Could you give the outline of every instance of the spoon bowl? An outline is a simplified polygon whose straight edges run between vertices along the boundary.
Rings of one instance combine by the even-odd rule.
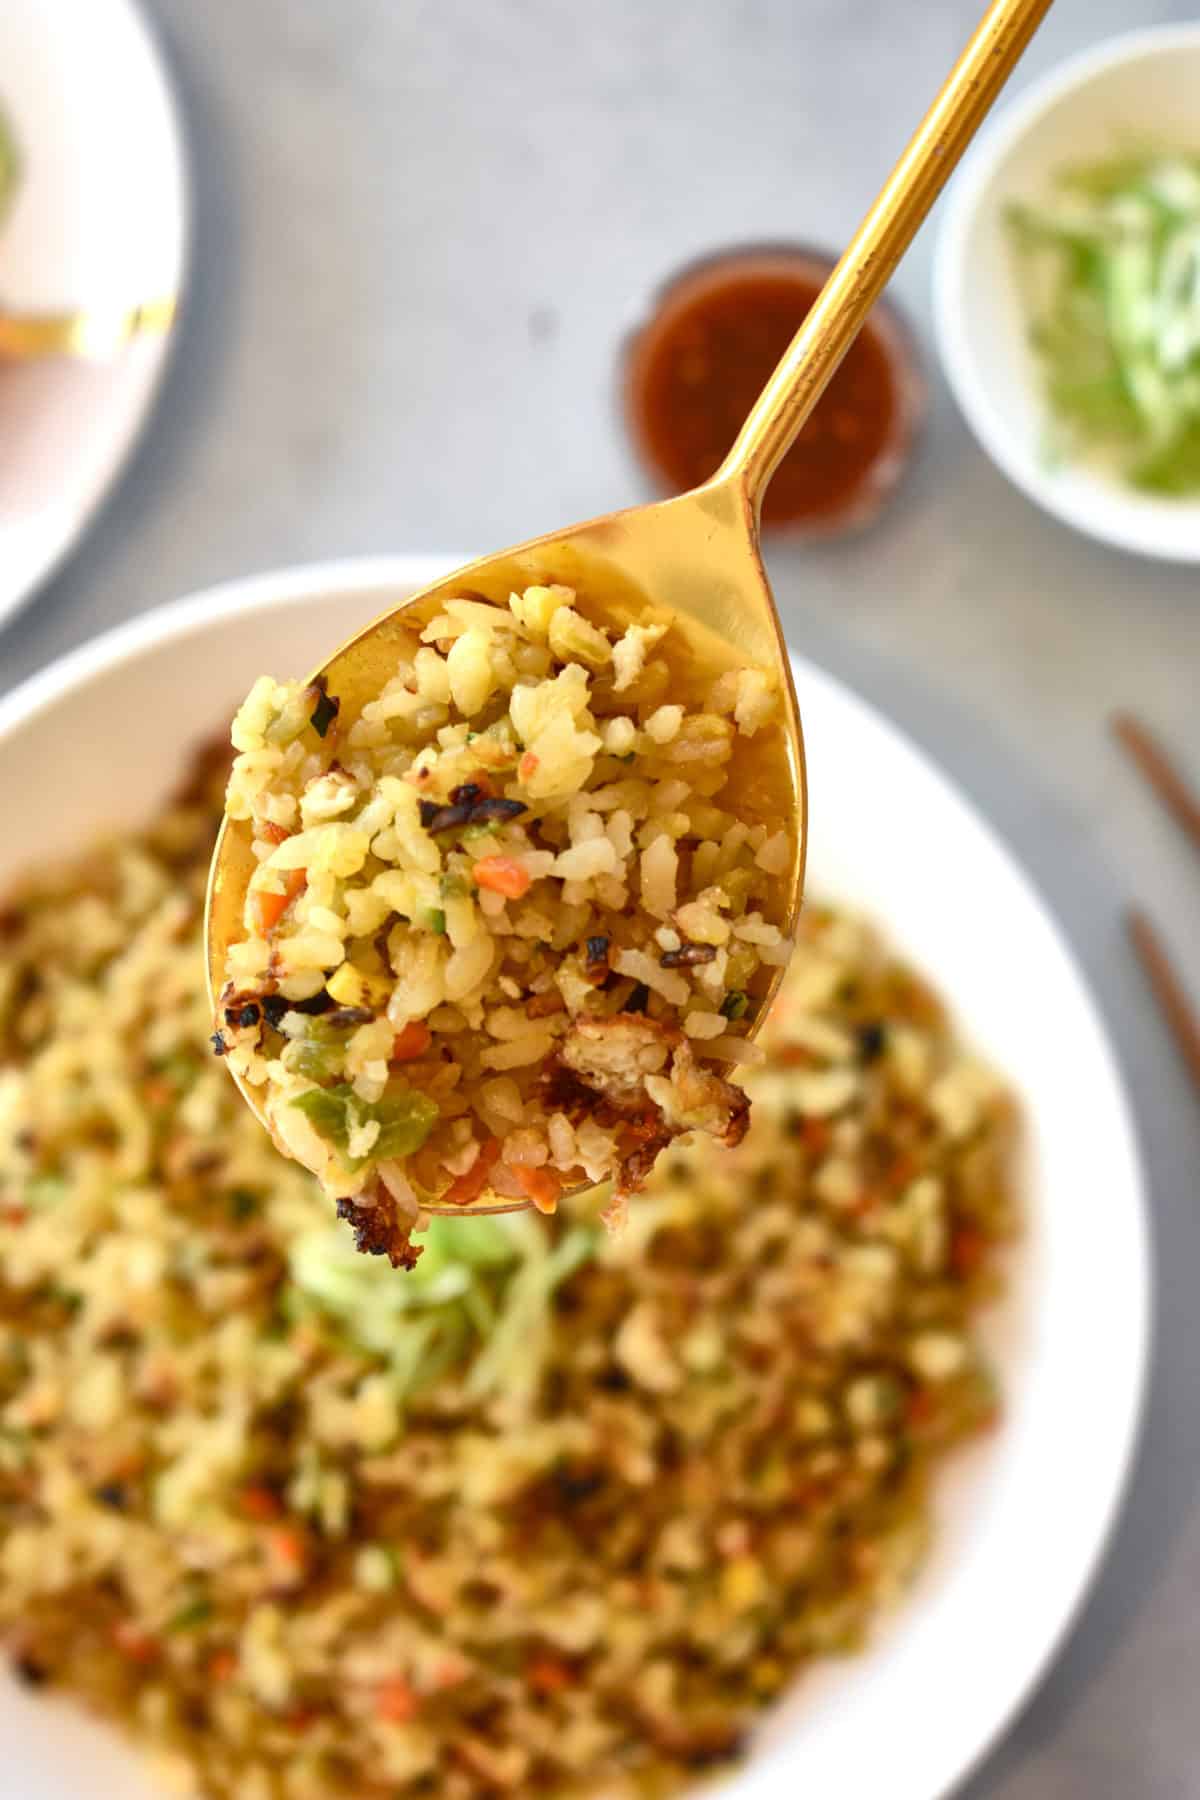
[[[714,680],[730,668],[759,667],[776,677],[781,703],[776,719],[749,737],[737,736],[729,777],[742,820],[788,828],[792,854],[787,874],[763,881],[769,916],[787,936],[794,931],[802,893],[806,838],[807,801],[803,744],[793,681],[775,606],[759,554],[754,519],[742,485],[719,477],[706,486],[677,498],[596,519],[467,565],[378,619],[347,641],[319,671],[351,719],[387,684],[411,638],[455,596],[505,603],[510,593],[532,585],[562,583],[578,591],[580,609],[617,627],[649,618],[670,619],[672,628],[655,653],[671,667],[671,699],[697,709]],[[250,822],[226,819],[220,832],[209,890],[206,934],[210,996],[220,994],[228,949],[243,935],[243,904],[255,863]],[[455,1214],[523,1210],[529,1202],[488,1199],[478,1204],[429,1208]],[[763,968],[752,991],[764,1013],[781,979],[782,969]],[[231,1071],[251,1109],[266,1123],[261,1092]]]
[[[741,819],[789,831],[790,867],[767,887],[763,912],[789,936],[794,929],[803,884],[807,808],[803,743],[790,669],[757,538],[762,499],[772,475],[813,410],[873,305],[1052,0],[993,0],[973,37],[833,272],[749,416],[720,471],[706,484],[677,498],[597,518],[468,565],[354,635],[317,672],[353,719],[394,674],[414,626],[423,626],[453,597],[473,597],[502,605],[515,589],[560,583],[575,589],[581,610],[612,628],[668,616],[672,627],[657,652],[669,663],[672,701],[696,706],[717,677],[729,669],[759,668],[774,677],[783,702],[775,723],[739,742],[729,777]],[[249,824],[226,819],[217,842],[209,888],[206,927],[210,997],[216,1007],[230,945],[240,940],[247,885],[255,867]],[[766,968],[758,975],[756,1020],[763,1019],[783,970]],[[486,1190],[480,1200],[448,1212],[522,1210],[529,1202],[510,1202]],[[238,1082],[247,1101],[265,1123],[263,1102],[252,1086]]]

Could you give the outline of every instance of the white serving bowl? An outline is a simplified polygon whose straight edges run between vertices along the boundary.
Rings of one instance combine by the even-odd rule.
[[[1044,453],[1046,412],[1018,287],[1004,212],[1011,202],[1044,202],[1055,173],[1065,165],[1101,158],[1129,143],[1200,150],[1200,23],[1135,32],[1104,43],[1055,69],[999,114],[972,149],[953,186],[942,218],[934,266],[935,323],[944,370],[968,423],[986,451],[1015,484],[1046,510],[1090,536],[1146,556],[1177,561],[1200,561],[1200,500],[1173,500],[1141,494],[1108,474],[1079,464],[1050,468]]]
[[[952,1000],[962,1028],[1013,1082],[1025,1114],[1025,1237],[1012,1259],[1010,1291],[986,1323],[1005,1398],[1001,1427],[955,1457],[936,1489],[936,1544],[906,1603],[882,1624],[869,1654],[816,1668],[771,1715],[747,1767],[721,1786],[723,1800],[792,1800],[800,1792],[827,1800],[936,1800],[963,1777],[1012,1718],[1071,1623],[1106,1542],[1134,1448],[1146,1365],[1150,1294],[1146,1216],[1133,1125],[1104,1032],[1067,948],[1029,881],[980,817],[926,758],[877,713],[807,661],[794,659],[813,787],[810,884],[879,918],[894,941]],[[303,673],[353,628],[445,572],[445,560],[397,558],[290,571],[233,584],[148,615],[80,649],[0,703],[0,893],[28,863],[77,849],[105,828],[138,824],[169,791],[189,750],[213,735],[256,672]],[[36,1699],[0,1674],[0,1733],[9,1792],[30,1800],[142,1800],[159,1792],[119,1741],[60,1704]]]

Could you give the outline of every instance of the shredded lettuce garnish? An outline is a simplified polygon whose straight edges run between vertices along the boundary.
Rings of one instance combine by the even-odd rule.
[[[331,1319],[358,1349],[385,1357],[399,1398],[405,1400],[475,1354],[466,1373],[466,1390],[472,1399],[532,1392],[540,1376],[552,1298],[557,1287],[595,1252],[600,1234],[590,1226],[574,1225],[554,1244],[549,1226],[530,1215],[452,1219],[434,1217],[420,1240],[425,1253],[402,1282],[386,1264],[357,1255],[340,1229],[324,1228],[301,1235],[291,1248],[290,1273],[297,1301]]]
[[[596,1252],[598,1237],[595,1229],[574,1225],[551,1249],[547,1229],[539,1219],[517,1215],[507,1222],[519,1233],[525,1252],[519,1268],[510,1280],[488,1341],[473,1363],[465,1382],[469,1396],[479,1400],[502,1392],[513,1409],[524,1410],[533,1402],[541,1375],[549,1330],[550,1302],[557,1287]]]
[[[1099,452],[1136,488],[1159,495],[1182,496],[1200,492],[1200,154],[1144,152],[1065,169],[1056,178],[1054,203],[1044,208],[1013,206],[1008,219],[1026,290],[1032,342],[1039,356],[1052,423],[1051,451],[1056,458]]]

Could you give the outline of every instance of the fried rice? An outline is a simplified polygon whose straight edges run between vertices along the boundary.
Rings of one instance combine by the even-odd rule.
[[[0,1637],[22,1682],[73,1696],[135,1735],[168,1789],[224,1800],[493,1800],[499,1793],[613,1800],[672,1793],[741,1753],[762,1711],[813,1659],[857,1648],[909,1581],[930,1535],[930,1484],[950,1447],[994,1421],[998,1400],[973,1327],[1014,1222],[1008,1163],[1015,1122],[1005,1089],[958,1045],[937,999],[861,922],[835,909],[810,908],[752,1086],[755,1124],[736,1149],[672,1148],[617,1238],[577,1199],[555,1217],[434,1219],[411,1277],[354,1255],[310,1174],[277,1153],[208,1050],[200,909],[224,771],[215,767],[147,830],[31,882],[0,914]]]
[[[239,1077],[259,1093],[277,1145],[316,1173],[355,1226],[361,1247],[410,1261],[405,1232],[424,1203],[467,1204],[486,1191],[552,1212],[562,1189],[616,1178],[618,1198],[641,1185],[660,1152],[679,1135],[698,1130],[732,1146],[745,1134],[748,1104],[729,1073],[755,1053],[745,1037],[770,972],[784,964],[794,842],[785,824],[756,818],[731,778],[735,746],[778,719],[774,680],[751,668],[720,675],[699,707],[672,700],[670,623],[640,622],[618,634],[591,621],[572,588],[542,585],[512,595],[506,607],[457,597],[398,650],[395,676],[354,718],[327,686],[259,679],[233,723],[235,761],[225,806],[231,819],[250,822],[256,866],[245,896],[242,940],[230,946],[214,1042]]]

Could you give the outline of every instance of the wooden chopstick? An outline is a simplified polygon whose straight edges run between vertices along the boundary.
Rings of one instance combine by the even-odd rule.
[[[1176,820],[1195,847],[1200,852],[1200,800],[1150,731],[1132,714],[1122,712],[1114,715],[1111,722],[1114,733],[1161,802]]]
[[[1134,909],[1128,914],[1127,925],[1131,941],[1196,1089],[1200,1095],[1200,1020],[1156,930],[1144,914]]]
[[[1158,933],[1145,914],[1135,909],[1127,917],[1128,932],[1151,988],[1196,1089],[1200,1094],[1200,1019]],[[1200,799],[1151,732],[1131,713],[1116,713],[1111,721],[1114,734],[1167,811],[1174,817],[1196,850],[1200,853]]]

